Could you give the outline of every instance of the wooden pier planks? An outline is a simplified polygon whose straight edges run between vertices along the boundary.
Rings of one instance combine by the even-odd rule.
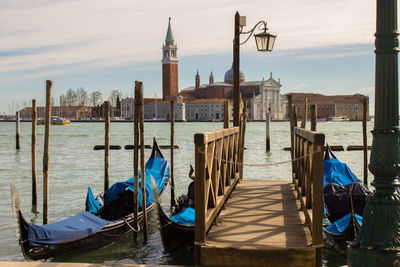
[[[300,208],[300,203],[296,196],[290,181],[243,180],[236,187],[226,205],[226,209],[220,213],[216,225],[213,225],[208,234],[206,245],[201,247],[201,264],[207,266],[315,266],[315,250],[310,246],[312,242],[311,235],[308,228],[304,225],[305,221],[304,215]]]

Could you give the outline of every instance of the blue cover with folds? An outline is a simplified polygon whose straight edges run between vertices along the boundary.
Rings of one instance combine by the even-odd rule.
[[[331,159],[324,160],[323,179],[323,187],[328,184],[331,183],[336,183],[336,184],[345,186],[353,182],[360,182],[357,178],[346,164],[334,158],[329,158]]]
[[[195,209],[191,208],[192,207],[187,207],[186,209],[172,216],[171,215],[171,220],[177,223],[188,225],[194,225],[195,223]]]
[[[325,227],[325,229],[332,233],[339,234],[343,232],[348,226],[350,222],[351,217],[351,213],[348,213],[348,214],[344,216],[340,219],[329,225]],[[362,225],[362,216],[355,214],[356,219],[359,224]]]
[[[60,221],[52,223],[39,226],[33,224],[29,224],[28,235],[29,242],[30,246],[39,246],[55,244],[59,244],[66,243],[85,238],[96,233],[102,229],[109,221],[100,218],[86,211],[84,211],[76,215]]]
[[[153,157],[147,161],[145,166],[146,170],[145,175],[146,205],[147,207],[153,202],[153,198],[151,182],[150,175],[153,177],[157,185],[159,194],[161,192],[165,184],[165,181],[168,177],[168,162],[163,158],[157,157]],[[105,192],[104,197],[104,206],[115,200],[119,198],[118,194],[128,189],[134,192],[134,177],[132,177],[124,182],[118,182],[114,184]],[[102,207],[98,201],[96,201],[89,186],[86,200],[86,204],[87,210],[95,214],[100,214]],[[139,207],[143,206],[142,205],[142,194],[140,189],[138,193]],[[141,187],[141,173],[139,170],[139,190]]]

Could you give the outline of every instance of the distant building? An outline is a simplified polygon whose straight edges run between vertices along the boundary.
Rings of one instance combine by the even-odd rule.
[[[321,94],[301,93],[290,93],[286,95],[292,95],[292,99],[293,103],[297,108],[297,116],[300,121],[302,119],[304,98],[307,98],[308,105],[315,104],[317,105],[317,115],[318,119],[328,119],[328,117],[332,117],[347,116],[351,120],[363,120],[363,103],[365,98],[367,101],[367,109],[369,106],[369,97],[360,94],[348,95],[340,95],[326,96]],[[367,120],[369,120],[369,112],[367,112]]]
[[[57,116],[66,118],[72,120],[77,120],[90,118],[92,115],[92,107],[84,106],[52,106],[51,113],[52,116]],[[25,107],[24,109],[20,110],[21,118],[21,119],[25,119],[28,120],[32,119],[32,107]],[[45,107],[37,107],[37,118],[44,118],[45,116]]]
[[[186,103],[186,117],[188,121],[223,121],[224,117],[224,101],[228,101],[228,113],[230,118],[232,118],[232,100],[220,99],[194,99]]]

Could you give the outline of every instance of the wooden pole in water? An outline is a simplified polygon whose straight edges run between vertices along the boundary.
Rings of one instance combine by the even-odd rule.
[[[270,114],[268,111],[266,114],[266,151],[269,152],[270,150]]]
[[[46,84],[46,99],[45,122],[45,138],[44,143],[43,166],[43,224],[48,224],[48,201],[49,193],[48,189],[49,185],[49,155],[50,133],[50,129],[51,107],[51,95],[52,81],[47,79]]]
[[[138,93],[139,82],[135,80],[135,99],[134,120],[134,195],[134,228],[138,230],[138,189],[139,191],[138,185],[139,181],[138,172],[138,168],[139,136],[139,110],[138,106],[139,102]],[[137,232],[134,232],[134,239],[137,240],[138,234]]]
[[[144,114],[143,93],[143,86],[142,82],[139,82],[139,87],[138,94],[139,98],[140,120],[140,146],[141,154],[140,152],[141,174],[141,179],[142,201],[143,223],[144,225],[143,230],[143,234],[145,241],[147,238],[147,213],[146,206],[145,177],[145,156],[144,152],[145,146],[144,141],[145,143],[144,136]]]
[[[305,129],[307,120],[307,98],[304,98],[303,107],[302,119],[301,124],[301,128]]]
[[[174,172],[174,134],[175,114],[175,102],[173,101],[171,101],[171,125],[170,144],[171,148],[170,152],[171,160],[170,164],[171,184],[171,208],[176,206],[177,205],[177,201],[175,193],[175,189]]]
[[[364,164],[363,168],[364,172],[364,184],[367,185],[368,185],[368,162],[367,154],[368,150],[367,143],[367,127],[368,107],[368,102],[366,98],[365,98],[363,102],[363,119],[362,123],[363,141],[363,156]]]
[[[312,104],[311,106],[310,104],[310,109],[311,125],[311,131],[316,131],[317,121],[317,113],[316,104]]]
[[[229,128],[229,119],[230,121],[229,114],[229,105],[228,101],[224,101],[224,127],[225,129]]]
[[[20,148],[20,112],[17,111],[16,114],[16,149],[19,150]]]
[[[31,146],[31,151],[32,171],[32,206],[35,207],[37,206],[37,183],[36,162],[36,137],[37,117],[37,112],[36,101],[34,98],[32,101],[32,125]]]
[[[104,103],[105,109],[105,154],[104,161],[105,165],[104,166],[104,176],[105,174],[104,181],[104,193],[109,187],[109,157],[110,145],[109,141],[110,135],[110,105],[109,101],[105,101]]]

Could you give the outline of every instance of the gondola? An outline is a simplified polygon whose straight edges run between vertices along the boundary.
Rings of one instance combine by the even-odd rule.
[[[355,176],[347,165],[338,160],[327,145],[325,150],[324,165],[324,214],[329,223],[324,225],[323,229],[326,240],[335,247],[340,250],[344,250],[347,245],[347,241],[352,241],[361,228],[362,222],[362,215],[365,205],[366,196],[370,193],[367,187]]]
[[[11,196],[14,215],[16,232],[22,252],[26,260],[30,261],[49,258],[97,248],[101,247],[110,243],[125,235],[126,233],[139,230],[133,228],[133,210],[131,210],[125,215],[115,219],[105,219],[101,212],[93,212],[93,206],[98,205],[89,188],[86,203],[86,210],[76,215],[60,221],[44,225],[36,225],[28,223],[22,214],[18,192],[14,184],[11,184]],[[148,212],[156,206],[153,200],[153,194],[157,200],[165,190],[168,180],[168,163],[164,158],[154,138],[152,154],[146,164],[145,180],[146,188],[146,209]],[[128,180],[129,181],[116,183],[105,192],[104,196],[115,194],[120,195],[133,189],[133,177]],[[141,210],[141,190],[139,190],[139,207],[138,220],[140,221],[143,217],[143,213]],[[156,186],[154,195],[154,183],[150,180],[155,180]],[[115,204],[118,200],[118,195],[116,200],[110,201]],[[133,196],[132,190],[128,195]],[[140,187],[140,174],[139,176],[139,189]]]
[[[159,202],[157,202],[157,206],[159,218],[159,227],[163,246],[165,251],[170,252],[185,249],[191,249],[194,245],[194,228],[195,230],[194,221],[194,182],[191,182],[188,189],[188,194],[178,198],[178,206],[174,210],[171,217],[166,215],[161,206]]]

